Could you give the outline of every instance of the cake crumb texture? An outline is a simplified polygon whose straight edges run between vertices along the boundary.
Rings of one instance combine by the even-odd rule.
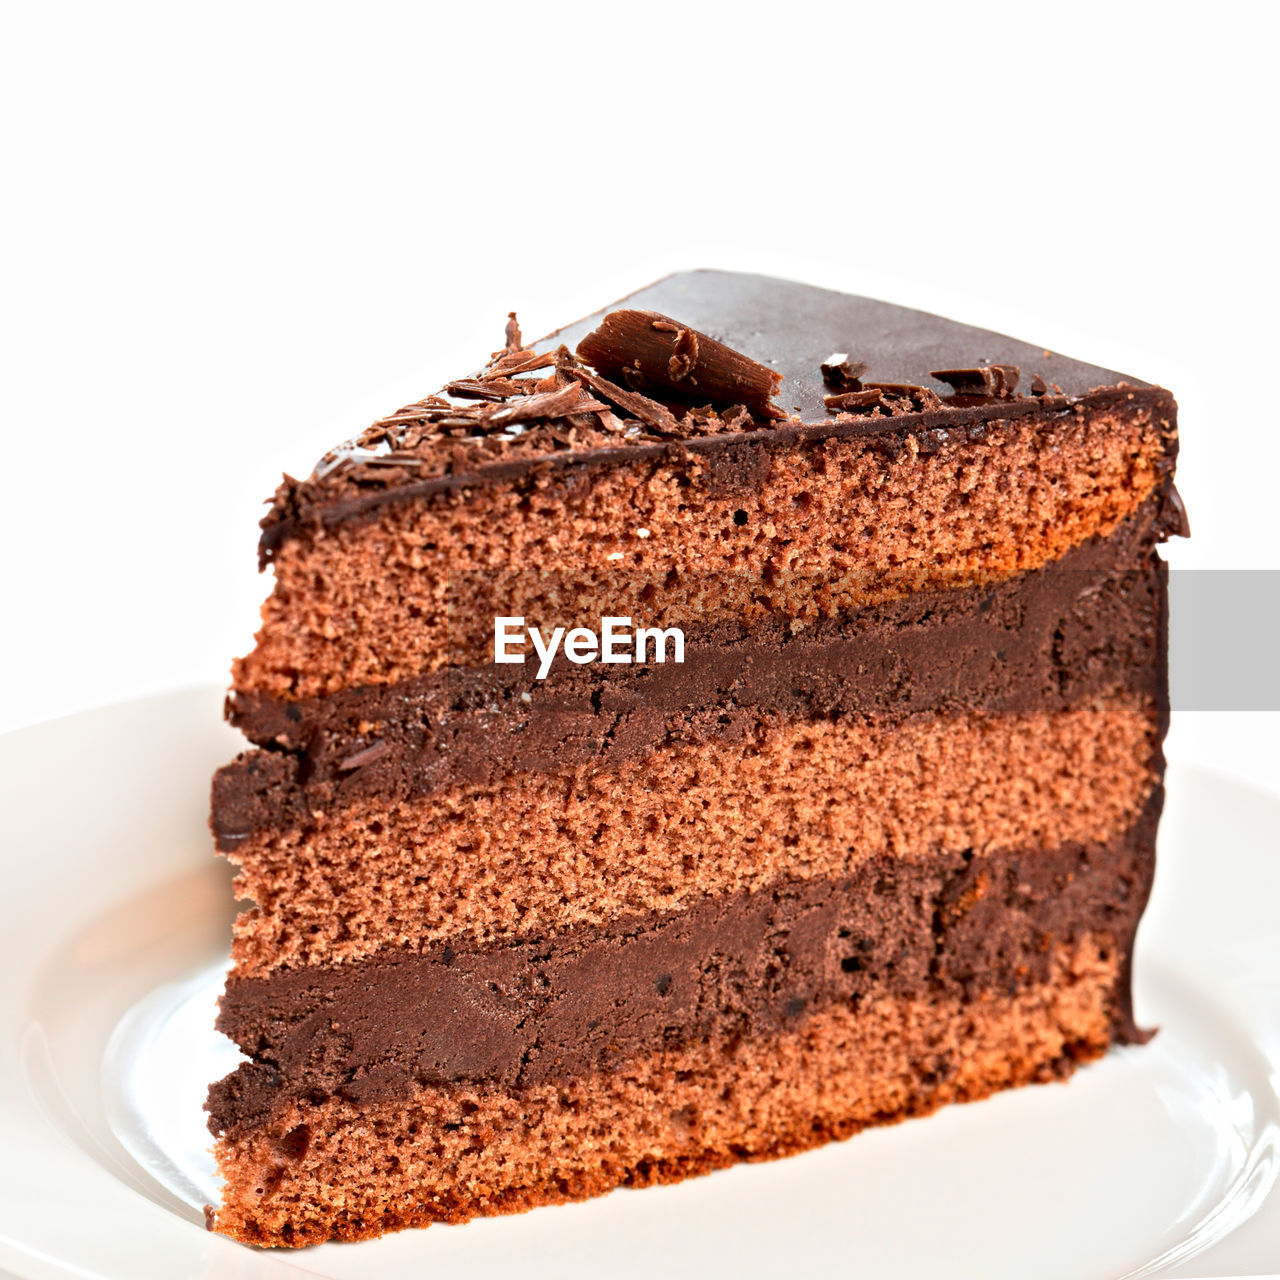
[[[851,717],[814,723],[763,719],[733,742],[674,743],[609,773],[582,767],[563,774],[518,774],[493,787],[461,787],[392,805],[369,799],[315,815],[309,828],[257,835],[234,852],[237,894],[257,903],[236,919],[234,957],[240,976],[369,956],[387,945],[419,949],[440,940],[487,943],[606,923],[619,915],[677,910],[708,895],[761,890],[780,879],[843,875],[871,856],[924,859],[934,851],[1049,850],[1073,843],[1103,847],[1132,826],[1156,783],[1156,713],[1148,698],[1120,693],[1064,711],[1012,716],[986,713],[922,714],[896,724]]]

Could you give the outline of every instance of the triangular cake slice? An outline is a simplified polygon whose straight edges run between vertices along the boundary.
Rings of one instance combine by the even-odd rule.
[[[697,271],[672,276],[528,347],[511,317],[503,344],[480,370],[380,421],[280,488],[263,526],[262,559],[275,576],[254,651],[236,664],[227,713],[255,745],[215,777],[212,828],[244,898],[219,1023],[250,1059],[210,1091],[209,1114],[225,1188],[213,1227],[252,1244],[300,1245],[543,1205],[786,1154],[1011,1086],[1061,1078],[1114,1043],[1141,1040],[1129,999],[1134,934],[1151,882],[1166,729],[1165,581],[1157,544],[1186,523],[1173,486],[1177,407],[1167,391],[1011,339],[896,306],[759,276]]]

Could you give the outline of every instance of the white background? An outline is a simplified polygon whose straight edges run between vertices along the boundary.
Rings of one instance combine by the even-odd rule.
[[[0,729],[147,692],[225,678],[230,657],[248,645],[265,583],[254,574],[256,521],[283,468],[305,474],[322,448],[478,363],[499,342],[505,313],[516,307],[528,336],[547,331],[674,269],[710,265],[778,274],[940,311],[1173,387],[1183,407],[1181,483],[1196,537],[1171,551],[1178,566],[1276,567],[1276,113],[1276,5],[815,5],[605,4],[541,5],[44,4],[10,8],[0,43],[3,154],[0,513],[4,563]],[[1178,750],[1263,781],[1280,778],[1275,716],[1200,716],[1176,726]]]

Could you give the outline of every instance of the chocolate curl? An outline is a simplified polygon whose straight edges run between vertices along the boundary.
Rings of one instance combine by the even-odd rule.
[[[742,405],[758,418],[783,419],[786,413],[771,403],[783,378],[780,374],[704,334],[656,312],[626,309],[607,314],[597,329],[585,336],[577,347],[577,355],[604,376],[643,394],[651,392],[691,404],[725,407]]]

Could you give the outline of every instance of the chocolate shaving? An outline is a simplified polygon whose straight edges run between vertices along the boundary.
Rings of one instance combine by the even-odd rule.
[[[523,350],[521,331],[517,319],[516,312],[512,311],[508,314],[508,318],[505,329],[506,350],[508,354],[518,353]]]
[[[350,771],[372,762],[387,754],[391,749],[391,743],[383,740],[353,754],[338,762],[337,767],[339,771]]]
[[[584,384],[602,398],[663,435],[680,435],[679,423],[674,414],[665,406],[641,394],[623,389],[603,377],[584,368],[570,355],[567,348],[560,347],[561,360],[558,366],[571,377]]]
[[[448,395],[457,397],[490,401],[500,401],[528,393],[532,389],[527,385],[513,378],[498,377],[463,379],[447,384],[445,390]]]
[[[596,416],[599,429],[611,434],[623,434],[627,429],[627,424],[614,415],[610,410],[604,408],[597,411]]]
[[[1030,386],[1031,394],[1037,397],[1041,397],[1048,393],[1048,385],[1040,375],[1037,374],[1033,376]]]
[[[586,394],[580,385],[575,383],[557,390],[529,395],[499,406],[484,406],[479,409],[481,425],[489,430],[541,419],[553,419],[591,412],[606,407]]]
[[[400,410],[377,421],[373,426],[382,427],[411,422],[421,421],[431,410],[425,407],[417,407],[411,406]]]
[[[404,406],[392,414],[377,420],[368,431],[379,431],[396,425],[422,421],[432,414],[441,410],[449,410],[453,408],[446,399],[436,396],[430,396],[417,403]]]
[[[669,361],[668,370],[672,382],[678,382],[689,376],[696,364],[699,352],[699,344],[696,332],[685,328],[677,334],[672,355]]]
[[[951,386],[955,394],[988,398],[1012,398],[1020,376],[1019,366],[1009,364],[992,364],[974,367],[931,371],[931,376]]]
[[[707,435],[747,431],[753,428],[754,422],[745,406],[738,405],[725,410],[718,410],[708,407],[690,409],[681,421],[683,439],[695,435]]]
[[[824,395],[824,404],[829,412],[895,416],[924,412],[941,407],[942,401],[931,389],[913,384],[872,382],[864,384],[861,390]]]
[[[887,402],[904,402],[902,407],[897,408],[896,412],[920,412],[940,407],[942,402],[936,393],[928,388],[914,384],[900,383],[867,382],[863,384],[865,388],[880,391]]]
[[[581,416],[567,418],[561,421],[548,422],[536,428],[547,436],[556,448],[572,449],[576,442],[578,430],[589,425],[589,420]]]
[[[537,381],[533,389],[539,392],[545,392],[557,390],[569,385],[573,380],[563,367],[555,367],[548,376]]]
[[[479,407],[467,406],[458,408],[454,414],[430,419],[430,424],[436,431],[448,434],[462,432],[470,432],[481,428],[481,420],[479,416]]]
[[[625,309],[609,313],[578,345],[577,354],[603,376],[624,381],[635,393],[653,390],[693,403],[724,407],[740,404],[755,416],[768,419],[784,418],[785,413],[771,402],[783,378],[779,373],[702,333],[656,312]]]
[[[858,391],[862,389],[861,377],[867,370],[866,363],[850,361],[846,353],[833,353],[820,366],[821,375],[825,384],[837,391]]]
[[[505,377],[510,377],[547,368],[555,363],[554,353],[538,353],[528,350],[517,350],[501,354],[479,377],[483,380]]]
[[[730,408],[719,415],[721,423],[721,430],[728,432],[734,432],[746,430],[751,424],[750,414],[745,406],[737,405]]]
[[[886,403],[879,387],[834,394],[824,395],[824,405],[829,412],[853,412],[876,408]]]

